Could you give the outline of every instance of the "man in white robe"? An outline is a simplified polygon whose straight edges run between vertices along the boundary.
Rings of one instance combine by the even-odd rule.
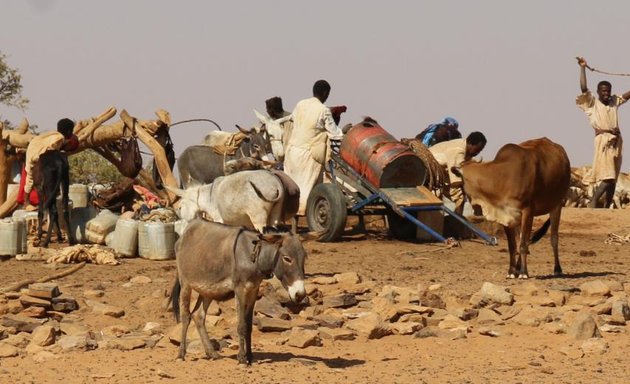
[[[299,101],[293,111],[293,127],[285,152],[284,171],[296,182],[300,190],[300,202],[297,216],[304,216],[306,212],[306,205],[310,192],[315,185],[322,181],[323,169],[329,149],[328,140],[341,140],[343,134],[341,130],[335,123],[330,110],[324,103],[329,96],[331,87],[326,80],[318,80],[313,87],[313,97]]]
[[[612,95],[612,87],[609,81],[602,81],[598,83],[597,90],[598,99],[594,97],[587,87],[585,68],[589,65],[583,58],[578,58],[578,63],[580,67],[580,85],[582,93],[576,97],[576,105],[585,112],[595,133],[592,172],[586,182],[591,184],[599,183],[588,206],[595,209],[600,198],[605,194],[605,207],[608,208],[612,203],[617,179],[620,172],[622,160],[622,150],[623,142],[618,123],[618,107],[625,103],[630,97],[630,90],[622,95]]]

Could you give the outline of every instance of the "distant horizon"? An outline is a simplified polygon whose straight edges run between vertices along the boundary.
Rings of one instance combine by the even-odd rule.
[[[264,112],[264,99],[280,95],[288,112],[300,100],[311,96],[312,82],[324,77],[333,85],[328,105],[346,105],[348,109],[340,124],[361,122],[363,116],[371,116],[396,138],[413,137],[429,124],[450,116],[457,118],[463,137],[473,131],[482,131],[489,143],[480,156],[490,161],[502,145],[546,136],[565,147],[573,166],[592,165],[594,134],[584,113],[575,106],[575,98],[580,92],[577,56],[584,56],[593,67],[610,72],[630,73],[630,54],[623,47],[630,2],[613,0],[600,7],[584,0],[547,2],[535,0],[525,3],[501,2],[497,0],[420,2],[366,0],[360,3],[323,0],[314,6],[292,1],[215,3],[196,0],[177,2],[140,0],[129,2],[114,0],[104,3],[71,0],[8,0],[3,3],[4,15],[11,15],[0,26],[0,51],[7,56],[6,62],[22,75],[23,95],[32,101],[25,112],[12,108],[0,108],[0,117],[17,125],[24,116],[42,131],[53,129],[58,118],[88,119],[113,106],[141,119],[154,119],[154,112],[162,107],[170,113],[173,122],[203,117],[216,121],[223,130],[234,131],[234,124],[250,127],[257,122],[252,109]],[[171,132],[177,156],[189,145],[197,144],[214,127],[207,123],[176,125]],[[593,90],[599,80],[610,80],[617,95],[630,90],[630,78],[588,72],[588,85]],[[630,134],[630,106],[619,108],[621,135]],[[622,172],[630,170],[630,148],[625,145]]]

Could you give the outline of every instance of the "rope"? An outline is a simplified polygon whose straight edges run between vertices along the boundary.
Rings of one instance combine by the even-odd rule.
[[[592,67],[587,64],[586,66],[590,71],[608,75],[615,76],[630,76],[630,74],[626,73],[615,73],[603,71],[596,69]],[[576,57],[577,60],[581,59],[578,57]]]
[[[194,122],[201,122],[201,121],[205,122],[209,122],[215,125],[218,129],[218,130],[222,131],[221,127],[214,121],[210,119],[205,119],[201,118],[199,119],[195,119],[185,120],[177,122],[170,124],[171,127],[180,124]]]

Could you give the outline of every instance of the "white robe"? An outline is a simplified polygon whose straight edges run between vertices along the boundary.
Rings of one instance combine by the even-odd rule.
[[[300,190],[300,200],[298,215],[305,215],[308,197],[315,184],[322,181],[323,167],[325,162],[328,145],[328,139],[340,139],[344,136],[340,129],[334,122],[329,108],[318,99],[313,97],[299,102],[293,111],[293,128],[285,152],[284,171],[296,182]]]

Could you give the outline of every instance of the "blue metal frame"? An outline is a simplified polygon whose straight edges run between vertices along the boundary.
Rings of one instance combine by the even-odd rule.
[[[378,188],[373,185],[351,167],[334,152],[328,165],[332,180],[336,183],[334,168],[334,164],[336,163],[349,173],[362,185],[373,194],[369,196],[350,207],[351,212],[356,213],[369,204],[380,201],[389,207],[400,216],[410,221],[428,233],[434,238],[439,241],[444,243],[448,240],[412,215],[408,212],[423,211],[434,211],[439,210],[452,216],[484,240],[488,245],[498,245],[496,237],[488,235],[479,229],[450,209],[442,205],[431,205],[412,207],[400,207]]]

